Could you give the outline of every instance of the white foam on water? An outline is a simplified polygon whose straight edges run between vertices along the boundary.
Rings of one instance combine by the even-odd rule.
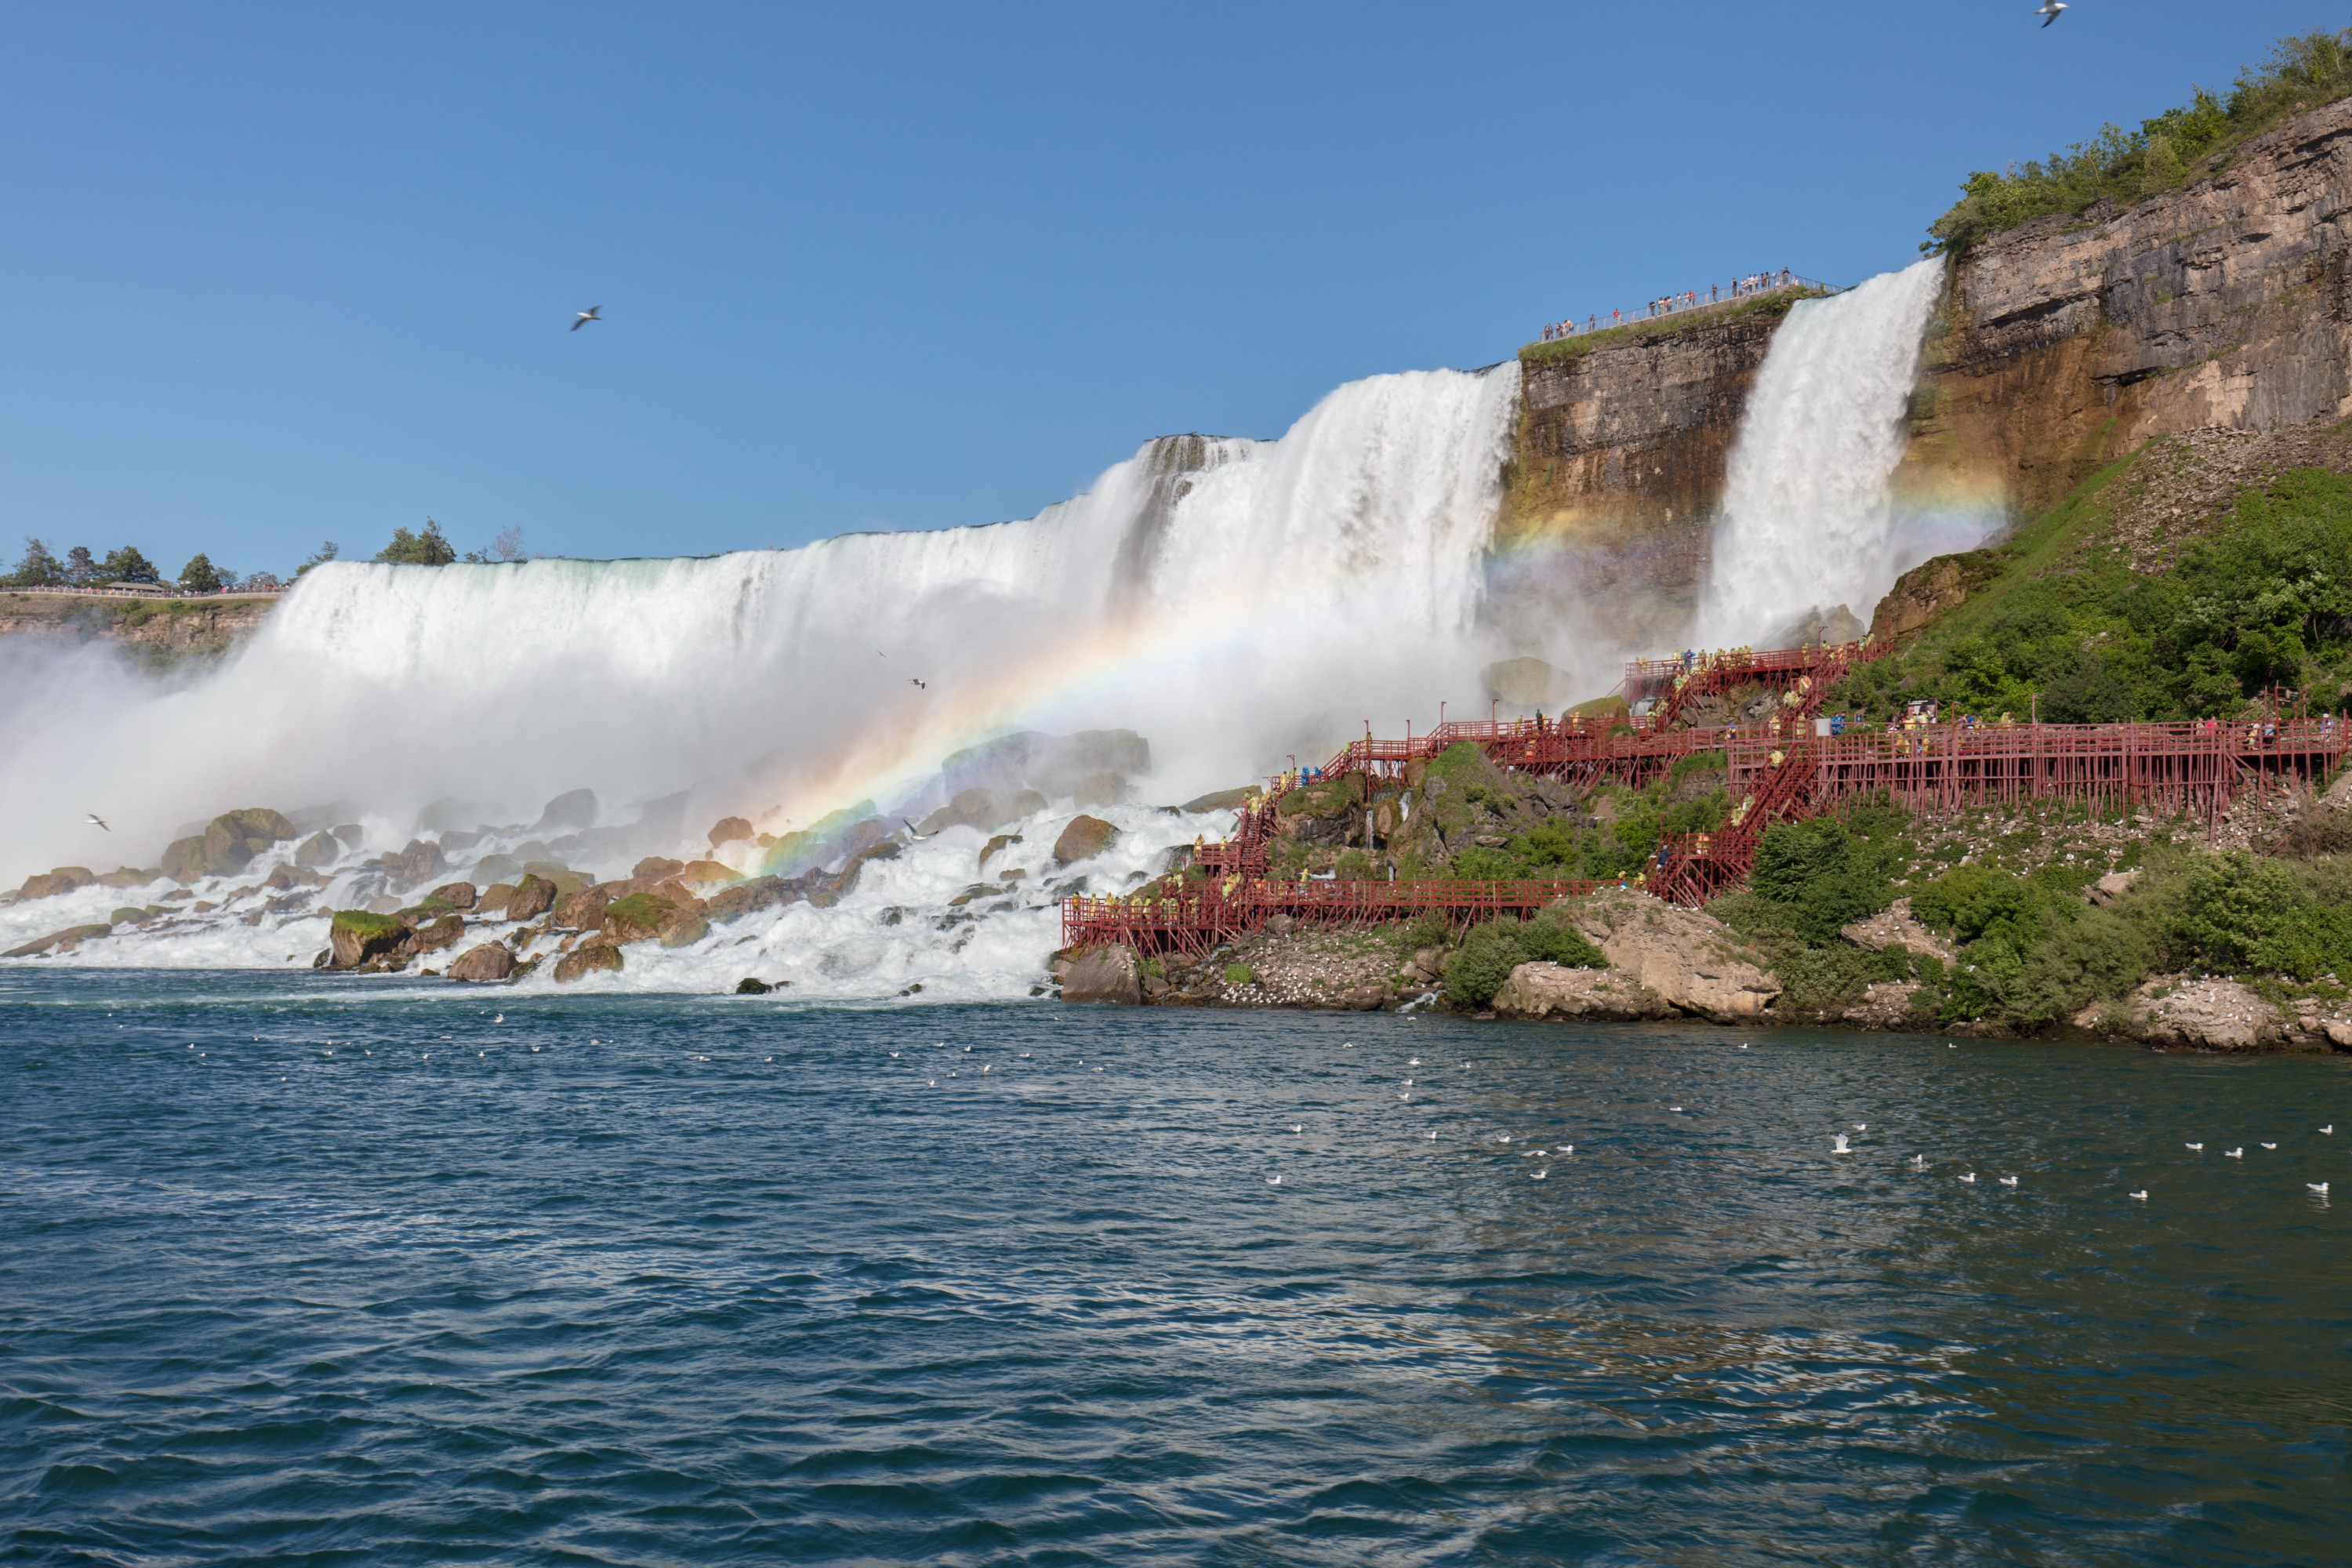
[[[1900,573],[1941,549],[1964,548],[1976,541],[1915,538],[1898,527],[1892,482],[1906,444],[1906,412],[1917,375],[1924,335],[1942,285],[1944,262],[1934,258],[1872,279],[1836,297],[1796,303],[1777,332],[1751,394],[1732,453],[1696,636],[1703,646],[1763,643],[1811,610],[1843,604],[1864,621]]]

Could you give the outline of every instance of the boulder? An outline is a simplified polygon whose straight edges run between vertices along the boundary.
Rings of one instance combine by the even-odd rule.
[[[678,911],[674,905],[647,892],[640,892],[611,901],[603,909],[599,927],[604,939],[617,945],[657,937],[665,923]],[[574,896],[584,900],[593,893]]]
[[[649,885],[658,883],[676,877],[685,869],[684,863],[676,859],[655,856],[649,856],[638,860],[632,871],[630,880]]]
[[[463,936],[464,925],[462,917],[451,912],[415,926],[412,932],[415,952],[435,952],[453,946]]]
[[[707,901],[704,910],[710,920],[731,921],[757,911],[774,908],[803,896],[797,888],[788,889],[783,879],[772,876],[763,876],[741,881],[716,892]]]
[[[708,836],[709,847],[714,850],[730,842],[751,840],[754,837],[753,826],[745,818],[739,816],[728,816],[721,819],[711,827]]]
[[[343,852],[341,844],[333,835],[322,831],[303,841],[295,851],[295,863],[300,867],[315,868],[331,865]]]
[[[1562,906],[1565,913],[1616,967],[1677,1010],[1726,1021],[1750,1019],[1761,1014],[1783,988],[1729,929],[1705,913],[1678,908],[1640,892],[1623,889]]]
[[[471,868],[470,879],[482,886],[499,883],[512,884],[520,879],[527,868],[520,861],[501,853],[480,858]]]
[[[1651,1019],[1675,1016],[1675,1010],[1633,975],[1620,969],[1570,968],[1549,963],[1529,963],[1517,965],[1490,1004],[1498,1016],[1530,1018]]]
[[[1139,1005],[1142,1003],[1141,965],[1135,949],[1125,945],[1094,947],[1076,956],[1062,971],[1061,1000],[1072,1003],[1099,1003]]]
[[[676,880],[691,888],[703,889],[728,885],[741,879],[741,874],[722,863],[709,859],[699,859],[688,863],[676,875]]]
[[[335,838],[350,851],[356,851],[363,847],[365,837],[364,829],[358,824],[344,824],[334,826],[330,830]]]
[[[118,889],[145,886],[161,879],[161,872],[154,870],[123,868],[100,875],[96,879],[99,885]]]
[[[557,983],[566,983],[593,973],[607,971],[617,972],[623,968],[623,956],[619,948],[603,941],[592,939],[561,956],[554,966],[553,978]]]
[[[593,826],[598,815],[598,801],[593,790],[583,788],[562,795],[548,802],[540,818],[530,830],[534,833],[550,833],[583,829]]]
[[[1111,847],[1118,837],[1118,830],[1108,821],[1091,816],[1082,815],[1072,819],[1057,838],[1052,854],[1057,866],[1065,866],[1092,858]]]
[[[2110,1008],[2104,1016],[2109,1025],[2151,1043],[2216,1051],[2276,1050],[2284,1043],[2284,1019],[2278,1010],[2257,993],[2233,980],[2176,975],[2156,976],[2137,986],[2118,1010]]]
[[[134,906],[124,906],[114,909],[110,915],[110,921],[112,925],[136,924],[149,918],[149,911],[144,908]]]
[[[312,888],[322,884],[327,879],[315,871],[298,866],[282,864],[273,868],[269,876],[264,879],[263,887],[281,891],[300,888]]]
[[[1127,779],[1120,773],[1107,771],[1086,775],[1073,788],[1073,804],[1081,811],[1099,806],[1109,806],[1123,804],[1129,798],[1130,792]]]
[[[516,889],[512,884],[499,882],[482,890],[475,905],[477,914],[485,918],[505,918],[509,903]]]
[[[774,985],[749,976],[740,979],[735,994],[766,994],[776,989]]]
[[[661,947],[673,949],[691,946],[709,934],[709,923],[703,915],[690,910],[679,910],[664,921],[657,934]]]
[[[207,826],[203,836],[205,872],[221,877],[241,871],[257,857],[276,843],[298,837],[298,831],[290,820],[273,809],[244,808],[222,814]]]
[[[613,894],[602,885],[580,889],[562,898],[555,906],[554,921],[556,927],[572,930],[593,930],[601,925],[607,909],[615,900]]]
[[[112,928],[109,923],[89,923],[63,929],[0,953],[0,957],[16,958],[38,956],[53,952],[59,954],[72,951],[83,941],[110,934]]]
[[[205,839],[201,835],[176,839],[168,846],[162,856],[161,868],[165,877],[183,885],[190,884],[205,876]]]
[[[1023,836],[1011,834],[999,834],[988,840],[979,857],[978,868],[984,871],[990,860],[1002,850],[1012,845],[1024,843]]]
[[[430,897],[446,903],[455,910],[464,910],[475,909],[478,901],[477,889],[473,882],[461,880],[442,885],[433,889]]]
[[[383,868],[394,888],[404,889],[423,885],[447,869],[443,850],[436,841],[414,838],[401,852],[384,857]]]
[[[49,872],[29,877],[19,890],[19,900],[35,900],[64,895],[95,884],[98,879],[87,868],[76,867],[55,868]]]
[[[548,912],[556,899],[556,886],[551,880],[533,875],[526,875],[513,888],[505,904],[504,913],[509,920],[524,921],[535,919]]]
[[[330,958],[325,967],[337,970],[353,969],[373,957],[391,952],[409,936],[407,925],[391,915],[357,910],[344,910],[334,912],[331,927]]]
[[[2142,877],[2142,870],[2135,869],[2107,873],[2084,890],[2087,900],[2096,906],[2112,905],[2133,889]]]
[[[1492,700],[1518,708],[1559,710],[1573,696],[1574,683],[1568,674],[1538,658],[1522,655],[1486,666],[1481,676],[1486,693]]]

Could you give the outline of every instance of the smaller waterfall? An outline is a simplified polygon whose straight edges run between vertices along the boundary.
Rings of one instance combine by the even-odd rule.
[[[1724,501],[1697,627],[1699,641],[1717,646],[1766,641],[1814,609],[1845,605],[1864,620],[1897,575],[1928,552],[1906,549],[1896,524],[1892,480],[1906,447],[1905,412],[1917,375],[1922,340],[1942,283],[1943,262],[1928,258],[1898,272],[1880,275],[1833,299],[1799,302],[1779,330],[1757,380],[1728,467]]]

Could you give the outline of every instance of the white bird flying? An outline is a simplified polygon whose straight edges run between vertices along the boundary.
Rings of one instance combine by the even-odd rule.
[[[911,822],[902,817],[902,823],[905,826],[910,837],[916,841],[923,841],[937,835],[926,835],[919,832]]]
[[[86,818],[89,823],[99,826],[103,830],[110,831],[110,826],[101,818],[95,814],[89,814]]]
[[[910,678],[910,683],[915,685],[919,689],[927,689],[927,682],[918,678]]]
[[[1843,1133],[1834,1134],[1832,1154],[1845,1154],[1851,1152],[1848,1137]]]
[[[575,313],[575,319],[569,330],[574,331],[592,321],[601,322],[601,305],[592,307],[587,310]]]
[[[2042,0],[2042,4],[2032,14],[2043,17],[2042,25],[2044,28],[2053,24],[2068,6],[2065,0]]]

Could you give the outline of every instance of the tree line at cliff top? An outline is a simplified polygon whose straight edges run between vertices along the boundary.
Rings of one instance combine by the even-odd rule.
[[[100,557],[85,545],[73,545],[60,557],[46,541],[27,535],[24,553],[14,571],[0,580],[4,586],[99,588],[115,585],[172,587],[189,596],[243,592],[273,592],[287,586],[287,582],[266,569],[243,575],[215,565],[204,552],[196,554],[169,581],[139,548],[126,544]],[[377,563],[438,566],[457,562],[461,557],[433,519],[428,518],[421,531],[397,527],[391,541],[372,558]],[[515,563],[528,559],[521,528],[512,525],[501,531],[488,547],[467,552],[461,559],[470,563]],[[296,579],[318,564],[340,558],[340,546],[330,540],[291,574]]]
[[[2265,61],[2242,70],[2226,98],[2201,87],[2192,89],[2192,102],[2144,121],[2135,132],[2106,123],[2098,136],[2039,161],[1969,174],[1960,200],[1930,226],[1923,253],[1961,253],[1981,238],[2046,216],[2080,213],[2104,199],[2127,205],[2162,194],[2218,168],[2231,151],[2300,113],[2352,93],[2352,28],[2339,34],[2323,30],[2279,40]]]

